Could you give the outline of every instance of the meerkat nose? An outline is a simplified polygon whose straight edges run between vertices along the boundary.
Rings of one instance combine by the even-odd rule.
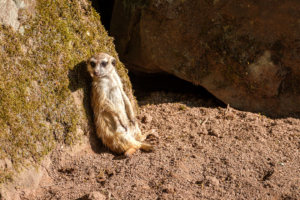
[[[100,72],[99,71],[95,71],[94,73],[96,76],[100,76]]]

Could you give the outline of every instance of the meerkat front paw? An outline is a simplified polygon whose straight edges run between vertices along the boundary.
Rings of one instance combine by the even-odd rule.
[[[136,119],[134,118],[130,120],[130,124],[131,122],[133,126],[134,125],[136,124]]]
[[[127,133],[127,129],[128,129],[126,125],[123,126],[123,127]]]
[[[126,133],[128,129],[127,125],[123,124],[124,123],[120,123],[121,125],[125,130]]]
[[[126,132],[127,130],[128,129],[126,124],[125,121],[125,119],[124,121],[122,117],[119,117],[119,121],[118,119],[120,125],[125,129]]]

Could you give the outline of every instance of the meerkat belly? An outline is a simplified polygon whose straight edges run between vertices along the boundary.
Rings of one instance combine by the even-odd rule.
[[[113,86],[115,87],[112,87],[109,93],[109,98],[112,102],[115,105],[122,111],[125,113],[126,113],[125,108],[125,106],[121,91],[120,90],[117,86]]]

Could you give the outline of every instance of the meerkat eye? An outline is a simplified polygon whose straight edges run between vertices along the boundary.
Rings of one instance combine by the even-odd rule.
[[[109,62],[102,61],[101,64],[102,67],[106,67],[106,66],[108,63]]]
[[[93,68],[97,65],[96,64],[95,62],[90,62],[91,67]]]
[[[116,66],[116,61],[113,57],[112,64],[115,68]]]

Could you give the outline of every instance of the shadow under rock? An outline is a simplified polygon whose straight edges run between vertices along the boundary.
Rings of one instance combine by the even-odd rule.
[[[129,76],[131,81],[133,90],[136,97],[140,106],[150,104],[158,105],[164,103],[183,103],[190,107],[211,107],[215,108],[220,107],[226,108],[226,106],[223,102],[218,99],[202,86],[197,86],[192,83],[179,78],[173,75],[166,73],[149,74],[141,72],[137,73],[129,72]]]

